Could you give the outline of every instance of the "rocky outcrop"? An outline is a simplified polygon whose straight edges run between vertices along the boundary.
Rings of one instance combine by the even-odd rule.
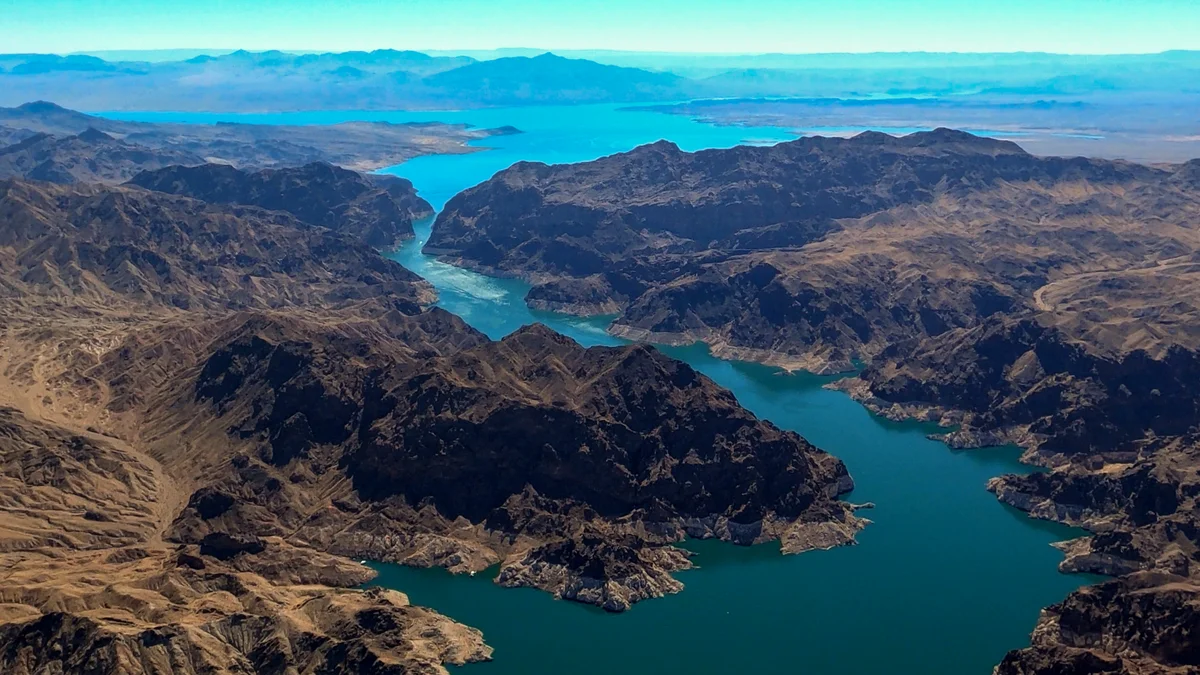
[[[217,532],[248,537],[279,536],[344,555],[477,571],[501,561],[500,583],[532,586],[615,610],[682,588],[669,574],[688,565],[685,554],[668,546],[686,536],[716,536],[742,545],[785,538],[794,524],[841,523],[843,536],[797,534],[791,538],[817,542],[789,548],[794,552],[851,543],[861,523],[836,496],[853,488],[844,465],[795,436],[754,418],[705,377],[645,346],[586,349],[540,325],[525,328],[504,339],[418,359],[347,338],[325,327],[255,321],[236,329],[200,368],[191,394],[218,426],[247,441],[247,453],[212,469],[215,478],[194,495],[174,526],[174,538],[202,542]],[[331,508],[312,497],[343,476]],[[190,410],[185,401],[170,409]]]
[[[268,594],[242,576],[216,571],[207,562],[201,571],[183,566],[161,576],[160,583],[172,583],[174,598],[207,597],[209,608],[201,622],[188,624],[124,625],[69,612],[51,611],[25,622],[0,624],[0,670],[15,675],[34,675],[47,672],[92,673],[99,675],[199,675],[213,673],[244,675],[300,669],[306,672],[370,672],[392,675],[445,672],[441,664],[487,660],[491,653],[478,632],[455,623],[424,609],[410,606],[403,594],[381,590],[323,593],[313,588],[280,589]]]
[[[1132,446],[1147,436],[1174,437],[1188,433],[1200,425],[1200,408],[1195,389],[1200,373],[1200,352],[1173,345],[1158,358],[1141,350],[1120,354],[1104,354],[1068,337],[1061,328],[1044,326],[1037,318],[996,316],[975,328],[951,332],[922,342],[899,343],[885,350],[860,376],[878,409],[881,401],[900,406],[930,406],[958,412],[951,420],[964,428],[955,431],[958,439],[968,434],[1022,437],[1032,451],[1026,458],[1042,465],[1060,464],[1071,459],[1109,456],[1117,460],[1130,454]]]
[[[1192,580],[1167,574],[1142,572],[1074,592],[1063,602],[1044,610],[1033,635],[1033,646],[1010,652],[995,669],[996,675],[1033,675],[1049,673],[1068,675],[1128,675],[1190,673],[1200,670],[1200,658],[1194,634],[1200,589]]]
[[[7,225],[0,233],[0,260],[10,272],[0,283],[0,295],[12,299],[47,297],[69,298],[72,304],[128,302],[187,310],[228,310],[296,306],[337,306],[382,296],[415,306],[433,300],[431,286],[395,262],[382,258],[372,248],[329,230],[306,226],[287,214],[248,207],[218,207],[191,199],[136,189],[87,186],[64,187],[15,181],[0,181],[0,216]]]
[[[505,564],[496,580],[498,584],[508,587],[535,587],[551,592],[557,597],[599,606],[613,612],[628,610],[636,602],[682,591],[684,585],[670,573],[692,567],[685,551],[674,547],[648,546],[645,540],[634,536],[615,537],[586,530],[582,533],[536,546]]]
[[[139,173],[130,180],[130,184],[157,191],[180,195],[218,204],[239,204],[286,212],[305,222],[324,227],[378,248],[391,247],[413,236],[412,221],[433,215],[432,207],[417,195],[410,182],[395,176],[367,176],[324,163],[313,163],[298,168],[270,169],[249,173],[227,165],[209,164],[194,167],[174,166],[164,169]]]
[[[1200,440],[1194,434],[1178,438],[1162,439],[1137,444],[1136,453],[1123,462],[1106,462],[1094,458],[1065,465],[1053,471],[1022,476],[1008,475],[994,479],[988,487],[1003,501],[1045,519],[1081,526],[1093,531],[1095,535],[1067,544],[1063,570],[1115,574],[1154,569],[1188,577],[1193,573],[1199,550],[1197,498],[1200,473],[1196,468],[1200,454]]]

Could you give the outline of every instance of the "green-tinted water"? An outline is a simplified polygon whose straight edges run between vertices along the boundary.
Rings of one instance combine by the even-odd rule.
[[[861,533],[859,546],[784,558],[773,545],[745,548],[714,542],[690,542],[700,568],[679,575],[687,588],[680,594],[639,604],[623,615],[610,615],[591,607],[556,600],[537,590],[496,588],[489,575],[453,576],[443,571],[380,565],[378,582],[407,592],[413,600],[481,629],[495,650],[495,662],[464,667],[469,675],[539,674],[792,672],[819,675],[986,675],[1007,650],[1025,645],[1040,609],[1092,579],[1056,573],[1060,555],[1049,543],[1079,534],[1066,528],[1033,520],[997,502],[984,488],[987,478],[1022,469],[1015,447],[957,452],[925,438],[929,427],[874,418],[845,395],[821,388],[828,378],[784,374],[760,365],[719,361],[697,346],[667,349],[734,392],[745,407],[844,459],[858,484],[851,500],[878,504],[865,514],[876,522]],[[127,118],[249,122],[328,123],[351,119],[466,122],[482,126],[514,125],[528,133],[485,141],[495,150],[462,156],[422,157],[390,170],[410,179],[438,209],[456,192],[519,160],[582,161],[666,137],[688,150],[788,139],[786,129],[716,127],[673,116],[617,110],[609,105],[442,113],[299,113],[283,115],[121,115]],[[436,285],[442,304],[494,338],[539,320],[587,345],[619,343],[604,332],[604,322],[529,311],[521,301],[528,287],[520,281],[488,278],[433,261],[419,253],[432,223],[419,224],[417,238],[393,256]]]
[[[701,568],[680,574],[686,587],[682,594],[640,604],[621,616],[554,599],[540,591],[501,589],[487,575],[457,578],[444,572],[378,564],[379,583],[408,592],[412,599],[481,629],[496,651],[494,663],[467,667],[469,673],[686,673],[785,672],[823,674],[985,675],[1007,650],[1026,644],[1039,610],[1088,580],[1055,572],[1061,555],[1048,544],[1073,535],[1067,527],[1035,521],[995,500],[983,487],[989,477],[1020,469],[1015,447],[956,452],[925,438],[929,426],[876,419],[843,394],[820,388],[829,378],[781,374],[760,365],[717,361],[701,347],[663,350],[687,361],[736,393],[744,406],[845,459],[857,482],[851,501],[875,501],[877,508],[864,513],[875,522],[860,534],[859,546],[784,557],[774,544],[745,548],[709,541],[688,542]],[[552,325],[587,340],[589,325],[551,321]]]

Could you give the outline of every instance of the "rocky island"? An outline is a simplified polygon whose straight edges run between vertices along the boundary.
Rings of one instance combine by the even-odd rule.
[[[850,544],[864,522],[838,497],[854,485],[840,461],[749,413],[708,378],[646,346],[588,349],[536,324],[495,342],[431,304],[430,285],[366,244],[369,222],[414,208],[401,184],[365,182],[360,175],[316,164],[272,173],[173,168],[135,180],[153,187],[0,181],[0,505],[0,670],[7,672],[183,673],[316,672],[442,672],[442,665],[487,659],[491,653],[479,632],[412,604],[399,592],[355,589],[374,574],[351,557],[476,572],[497,564],[502,586],[529,586],[615,611],[683,588],[670,573],[690,566],[687,553],[673,545],[686,536],[714,537],[741,544],[778,540],[786,553]],[[347,191],[364,196],[342,212],[326,211],[321,198]],[[298,176],[309,199],[279,201]]]
[[[957,447],[1018,443],[1026,461],[1051,469],[1044,473],[996,478],[988,487],[1003,501],[1040,517],[1084,527],[1093,534],[1064,544],[1063,570],[1103,573],[1119,578],[1078,592],[1043,613],[1030,648],[1011,653],[997,669],[1001,675],[1189,672],[1199,666],[1190,634],[1200,561],[1194,496],[1200,416],[1200,283],[1200,162],[1150,166],[1121,161],[1033,156],[1014,143],[942,129],[900,137],[868,132],[851,138],[806,138],[773,146],[685,153],[666,141],[579,165],[521,163],[454,197],[439,216],[425,250],[450,262],[500,276],[519,276],[534,284],[525,301],[532,307],[589,315],[615,314],[611,334],[675,345],[705,341],[716,355],[823,373],[862,370],[837,384],[880,415],[937,421],[947,428],[939,437]]]

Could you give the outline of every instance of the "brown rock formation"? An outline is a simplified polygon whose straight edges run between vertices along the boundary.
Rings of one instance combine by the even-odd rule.
[[[501,561],[501,584],[538,586],[564,596],[622,611],[635,601],[681,589],[668,574],[689,565],[682,552],[663,547],[686,536],[712,536],[747,544],[781,538],[795,523],[837,521],[850,528],[824,547],[850,543],[861,522],[835,496],[853,487],[843,465],[795,436],[755,419],[706,378],[646,347],[584,349],[544,327],[534,325],[493,344],[471,332],[475,346],[410,355],[412,343],[377,346],[319,326],[254,319],[225,336],[169,410],[181,411],[196,424],[213,414],[213,426],[246,440],[245,454],[222,466],[204,466],[215,479],[194,496],[175,524],[174,536],[190,543],[217,531],[248,536],[288,536],[290,541],[349,556],[477,571]],[[430,321],[434,311],[408,321]],[[315,493],[333,500],[311,501]]]
[[[6,147],[0,147],[0,178],[19,178],[60,183],[95,182],[121,182],[127,180],[140,171],[160,168],[176,164],[202,164],[204,159],[188,152],[169,148],[153,149],[118,139],[94,128],[89,128],[76,136],[58,137],[42,133],[31,136]]]
[[[986,317],[1056,305],[1055,323],[1070,333],[1120,351],[1200,340],[1200,320],[1180,325],[1174,316],[1200,317],[1192,288],[1200,237],[1190,224],[1200,212],[1200,196],[1188,180],[1189,167],[1158,169],[1115,161],[1034,157],[1012,143],[939,130],[898,138],[870,132],[851,139],[807,138],[774,146],[684,153],[666,142],[578,165],[518,164],[451,200],[435,225],[425,251],[486,272],[521,276],[535,282],[527,301],[535,307],[593,313],[621,312],[610,330],[615,334],[667,343],[708,342],[720,355],[824,372],[849,369],[853,358],[871,359],[889,345],[979,325]],[[1140,303],[1154,297],[1171,299],[1139,313]],[[1148,321],[1164,343],[1142,329]],[[1097,327],[1098,308],[1107,315]]]
[[[249,173],[227,165],[208,164],[192,167],[176,166],[137,174],[128,182],[148,189],[186,196],[216,204],[240,204],[287,212],[303,221],[336,231],[378,248],[387,248],[413,236],[412,221],[433,215],[432,207],[417,195],[411,183],[399,177],[383,175],[369,176],[323,163],[313,163],[298,168],[270,169]]]
[[[500,562],[499,584],[532,586],[618,612],[640,600],[681,590],[671,573],[689,565],[685,553],[670,545],[688,534],[745,543],[781,539],[787,552],[847,544],[864,522],[835,497],[853,485],[842,464],[794,435],[755,418],[707,378],[647,347],[586,349],[538,325],[494,343],[445,311],[423,308],[433,298],[429,285],[349,236],[275,210],[211,203],[137,188],[51,185],[10,180],[0,184],[0,435],[0,668],[3,672],[188,673],[325,672],[441,672],[442,664],[487,659],[490,653],[478,632],[410,604],[399,592],[351,590],[373,574],[344,555],[475,572]]]

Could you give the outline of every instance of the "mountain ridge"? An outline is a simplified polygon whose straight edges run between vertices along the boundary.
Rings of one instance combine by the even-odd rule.
[[[96,110],[274,111],[333,109],[436,109],[543,104],[686,101],[701,98],[808,96],[854,99],[876,95],[993,98],[1101,100],[1131,92],[1159,97],[1179,95],[1174,83],[1194,76],[1200,65],[1190,52],[1092,57],[1046,54],[955,54],[696,55],[566,51],[547,61],[544,50],[509,50],[471,56],[398,51],[301,53],[240,51],[169,61],[105,61],[88,56],[0,55],[0,81],[8,86],[0,104],[15,104],[34,96],[55,98],[75,107]],[[503,60],[509,65],[541,65],[547,68],[506,68],[503,86],[492,88],[487,83]],[[572,61],[574,77],[552,75],[563,61]],[[340,98],[327,91],[330,82],[339,84]],[[600,80],[600,86],[580,87],[590,77]],[[256,80],[255,90],[245,80]]]
[[[867,522],[838,497],[854,485],[841,461],[744,410],[732,395],[695,370],[646,346],[588,349],[538,324],[495,342],[437,307],[429,284],[360,241],[356,228],[325,228],[283,211],[212,202],[132,186],[62,185],[10,179],[0,185],[0,484],[0,535],[0,580],[7,592],[0,616],[0,669],[17,673],[83,669],[103,675],[311,670],[315,672],[444,673],[443,665],[488,660],[492,653],[479,632],[418,606],[396,591],[359,588],[374,576],[362,558],[475,573],[497,565],[497,584],[532,588],[618,612],[637,602],[684,590],[672,573],[692,566],[678,542],[690,535],[744,544],[777,541],[785,554],[848,545]],[[337,193],[340,180],[382,199],[412,187],[322,165],[281,172],[305,177],[306,191]],[[290,189],[277,171],[256,185],[255,201],[267,203]],[[254,178],[226,167],[206,168],[241,181]]]
[[[411,183],[402,178],[382,175],[367,176],[322,162],[317,162],[294,168],[270,169],[249,173],[227,165],[209,164],[193,167],[173,166],[158,170],[144,170],[131,178],[127,183],[152,190],[195,198],[210,203],[239,204],[289,212],[301,220],[347,234],[374,248],[391,248],[413,236],[412,221],[433,215],[433,208],[418,196]]]

